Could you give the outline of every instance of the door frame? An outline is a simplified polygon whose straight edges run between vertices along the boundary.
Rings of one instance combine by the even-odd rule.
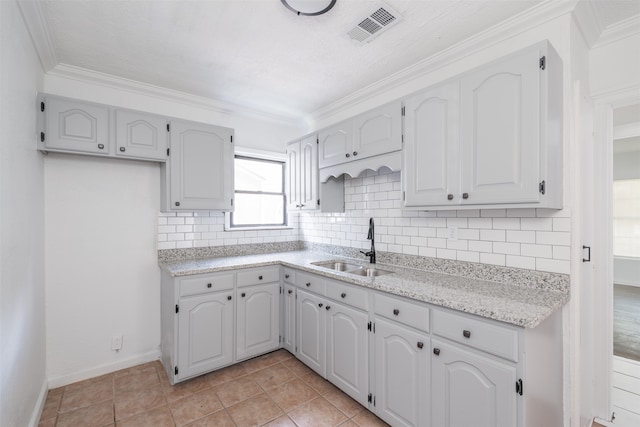
[[[610,421],[612,412],[611,394],[613,361],[613,243],[612,239],[613,227],[613,113],[614,109],[640,103],[640,84],[625,88],[593,96],[595,114],[594,119],[595,136],[594,141],[594,188],[581,188],[582,192],[592,191],[594,222],[592,256],[594,285],[592,299],[594,305],[588,308],[593,315],[593,348],[581,348],[582,353],[592,351],[594,356],[593,367],[592,412],[601,423]]]

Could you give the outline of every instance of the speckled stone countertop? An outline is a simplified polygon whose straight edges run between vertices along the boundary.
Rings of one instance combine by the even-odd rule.
[[[524,285],[517,283],[506,283],[459,276],[418,269],[378,263],[375,267],[394,273],[375,277],[364,277],[336,271],[314,265],[313,262],[336,260],[344,260],[364,266],[369,265],[366,261],[310,250],[300,250],[274,253],[201,259],[165,260],[160,262],[160,266],[174,277],[223,271],[232,269],[257,267],[272,265],[283,265],[361,286],[382,291],[516,325],[531,328],[535,327],[568,301],[570,296],[568,286],[561,285],[552,290],[547,286],[535,287],[528,282]]]

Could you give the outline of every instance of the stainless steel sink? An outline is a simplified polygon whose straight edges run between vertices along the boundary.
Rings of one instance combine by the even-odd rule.
[[[392,273],[391,271],[383,270],[377,268],[371,267],[366,267],[358,264],[354,264],[342,261],[323,261],[321,262],[314,262],[311,264],[321,267],[350,274],[357,275],[365,277],[373,277]]]

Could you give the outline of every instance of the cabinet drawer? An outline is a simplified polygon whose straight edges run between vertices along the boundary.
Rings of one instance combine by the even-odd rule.
[[[374,297],[375,314],[407,325],[426,332],[429,332],[429,308],[419,303],[414,303],[409,301],[391,297],[382,294],[376,293]]]
[[[296,271],[292,269],[288,268],[283,268],[283,272],[284,282],[292,284],[295,284]]]
[[[437,310],[433,310],[433,333],[452,340],[507,359],[518,362],[518,334],[516,330],[507,327],[503,327],[495,324],[461,315]]]
[[[319,276],[314,275],[300,272],[296,272],[296,283],[297,287],[302,288],[320,295],[325,295],[325,279]]]
[[[275,267],[254,268],[256,269],[242,270],[237,273],[237,286],[240,287],[265,283],[279,282],[280,278],[280,266],[273,266]]]
[[[368,292],[364,289],[349,285],[333,280],[326,280],[326,296],[342,303],[350,305],[364,310],[368,310]]]
[[[228,274],[211,275],[181,278],[179,281],[180,285],[180,296],[186,296],[232,289],[234,285],[234,273]]]

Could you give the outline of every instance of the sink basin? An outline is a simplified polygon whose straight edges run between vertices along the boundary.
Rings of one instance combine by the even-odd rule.
[[[348,271],[346,272],[348,273],[363,276],[369,277],[373,277],[387,274],[391,274],[393,272],[374,268],[366,268],[362,267],[356,270]]]
[[[357,275],[365,277],[373,277],[392,273],[391,271],[383,270],[377,268],[371,267],[366,267],[358,264],[354,264],[346,262],[340,261],[324,261],[320,262],[315,262],[311,264],[325,268],[350,274]]]

